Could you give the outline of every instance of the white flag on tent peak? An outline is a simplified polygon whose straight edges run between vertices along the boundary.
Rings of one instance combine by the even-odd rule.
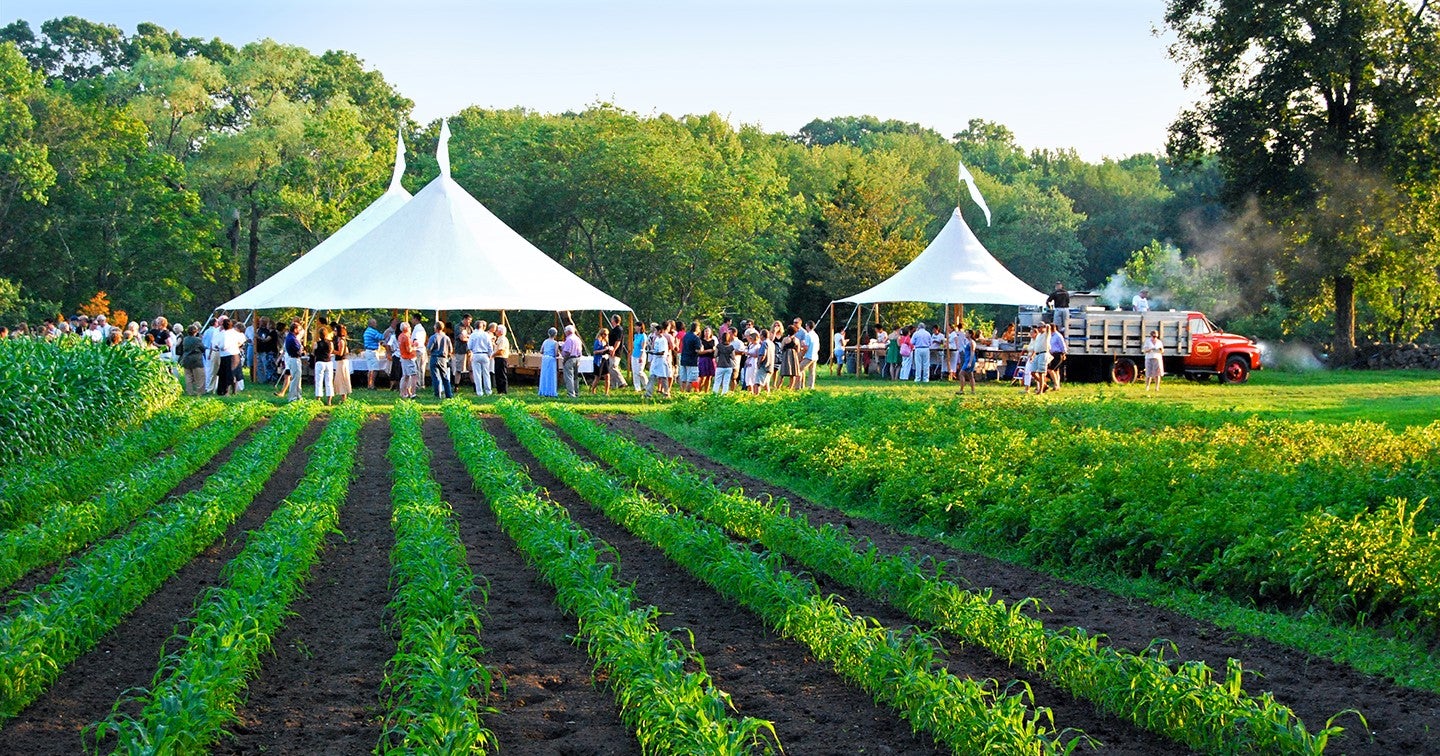
[[[991,225],[991,213],[987,205],[976,184],[973,176],[963,164],[963,161],[958,161],[958,172],[959,180],[967,186],[972,199],[982,210],[986,218],[987,226]]]
[[[395,162],[390,186],[390,190],[398,190],[403,189],[401,181],[406,168],[405,153],[406,152],[401,129],[397,127],[397,140]]]
[[[450,131],[448,127],[448,120],[442,118],[442,123],[437,150],[437,160],[439,164],[441,176],[450,177],[451,173],[448,145],[450,137]]]

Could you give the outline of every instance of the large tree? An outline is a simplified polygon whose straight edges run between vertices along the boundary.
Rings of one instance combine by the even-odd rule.
[[[1285,234],[1284,253],[1268,262],[1292,296],[1304,303],[1327,299],[1335,321],[1334,350],[1339,361],[1348,361],[1355,347],[1357,292],[1375,288],[1369,276],[1398,274],[1401,268],[1363,264],[1380,256],[1386,235],[1372,232],[1396,220],[1375,217],[1384,208],[1365,199],[1435,182],[1440,137],[1440,39],[1434,11],[1427,3],[1379,0],[1169,0],[1165,21],[1178,35],[1170,53],[1184,64],[1187,83],[1204,83],[1205,97],[1172,126],[1171,154],[1189,157],[1216,150],[1228,181],[1227,198],[1236,208],[1253,196],[1266,219]],[[1368,213],[1346,213],[1365,205]]]

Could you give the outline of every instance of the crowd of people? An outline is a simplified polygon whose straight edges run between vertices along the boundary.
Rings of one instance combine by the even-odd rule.
[[[960,382],[962,394],[967,386],[975,393],[980,334],[975,330],[962,328],[959,324],[950,325],[947,333],[931,332],[926,323],[920,322],[912,326],[903,326],[890,331],[880,328],[874,328],[864,350],[860,350],[861,370],[871,370],[884,378],[925,383],[937,378]],[[840,373],[848,343],[843,331],[834,335],[833,346],[835,353],[842,356],[835,366],[837,377]],[[867,358],[871,365],[863,364]]]
[[[405,318],[393,317],[384,329],[371,317],[359,340],[361,352],[352,356],[346,325],[321,317],[307,327],[298,320],[280,325],[263,316],[246,326],[225,316],[184,326],[161,317],[112,326],[104,315],[45,321],[39,328],[0,329],[0,336],[58,337],[76,335],[106,344],[131,344],[159,351],[175,363],[188,395],[232,394],[244,388],[244,366],[254,363],[256,381],[276,386],[276,395],[298,401],[306,365],[313,376],[315,397],[331,404],[352,393],[352,372],[364,373],[365,388],[374,389],[379,376],[404,399],[414,399],[428,382],[436,397],[452,397],[468,378],[477,395],[506,394],[515,350],[505,325],[463,316],[457,323],[434,322],[429,330],[417,313]],[[539,347],[539,395],[576,398],[584,391],[608,394],[628,386],[647,397],[670,397],[672,392],[753,393],[814,388],[821,355],[814,321],[773,321],[768,328],[744,319],[736,326],[729,317],[717,324],[669,321],[651,323],[627,340],[620,315],[598,328],[587,346],[575,324],[550,329]],[[847,367],[898,380],[947,379],[976,394],[976,374],[982,343],[1014,344],[1022,354],[1013,375],[1023,391],[1039,394],[1060,389],[1068,347],[1061,324],[1040,324],[1017,341],[1014,324],[987,340],[958,324],[933,332],[922,322],[890,330],[874,327],[864,348],[854,350],[843,330],[833,333],[829,361],[838,377]],[[1161,339],[1153,330],[1144,341],[1146,390],[1158,390],[1163,371]],[[1062,305],[1069,295],[1058,283],[1051,299]]]

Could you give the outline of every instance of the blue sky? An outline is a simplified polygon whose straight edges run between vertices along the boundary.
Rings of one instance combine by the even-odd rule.
[[[921,123],[949,136],[977,117],[1008,125],[1024,148],[1074,148],[1090,160],[1162,149],[1168,124],[1195,95],[1182,89],[1179,69],[1165,54],[1167,39],[1151,34],[1162,23],[1163,1],[955,0],[951,2],[815,0],[740,2],[522,2],[273,0],[215,3],[204,0],[7,0],[0,8],[0,24],[22,17],[36,28],[47,19],[72,14],[131,30],[146,20],[191,36],[218,37],[237,45],[266,37],[318,51],[341,48],[354,52],[416,102],[415,117],[423,122],[474,105],[558,112],[603,100],[640,113],[718,112],[733,121],[791,134],[814,117],[867,114]]]

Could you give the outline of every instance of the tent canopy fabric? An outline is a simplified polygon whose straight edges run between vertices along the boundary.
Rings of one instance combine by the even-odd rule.
[[[294,282],[290,305],[314,309],[537,310],[557,311],[574,310],[632,311],[628,306],[588,283],[523,239],[449,177],[442,174],[374,229]]]
[[[266,298],[267,306],[303,307],[313,309],[529,310],[553,311],[586,310],[633,312],[630,307],[592,285],[558,263],[506,225],[449,176],[448,125],[443,123],[437,156],[442,171],[437,178],[371,228],[295,276],[286,278],[284,289]]]
[[[974,234],[957,208],[942,230],[920,255],[893,276],[865,291],[836,301],[845,303],[864,304],[895,302],[920,302],[938,304],[976,304],[1043,305],[1048,297],[1018,278],[994,258]]]
[[[339,255],[351,244],[375,228],[412,198],[400,183],[405,167],[403,141],[397,133],[397,153],[391,183],[383,194],[342,227],[315,247],[283,269],[251,289],[216,308],[223,310],[253,310],[305,306],[296,302],[297,296],[295,284],[325,262]]]

